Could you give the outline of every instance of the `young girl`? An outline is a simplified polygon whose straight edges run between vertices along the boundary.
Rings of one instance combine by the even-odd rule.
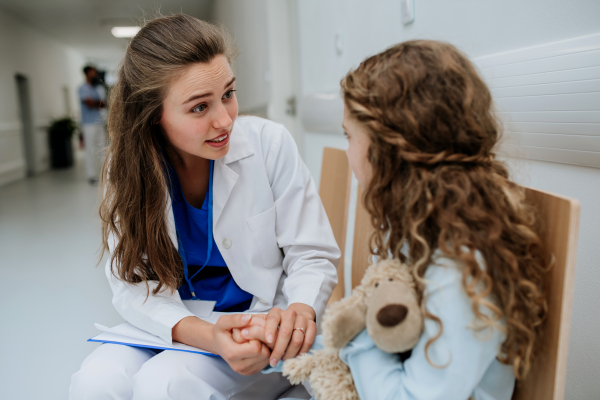
[[[374,234],[375,255],[382,259],[393,257],[408,263],[422,293],[422,306],[427,318],[421,339],[408,359],[402,363],[399,356],[379,351],[365,330],[340,352],[341,359],[349,366],[361,400],[399,399],[490,400],[510,400],[516,379],[526,377],[538,349],[536,345],[547,311],[542,282],[547,265],[539,237],[535,232],[535,216],[518,186],[509,180],[507,170],[493,155],[500,131],[492,113],[492,99],[489,91],[468,59],[451,45],[432,41],[412,41],[399,44],[364,61],[341,82],[345,105],[344,126],[349,142],[347,153],[350,165],[365,193],[365,204],[376,230]],[[252,328],[246,337],[257,337],[258,328]]]
[[[221,358],[176,351],[163,352],[112,344],[101,344],[84,362],[72,379],[70,399],[274,399],[291,387],[283,376],[256,374],[266,366],[307,351],[315,339],[316,325],[337,281],[336,267],[340,254],[314,184],[290,134],[282,125],[254,117],[237,117],[238,109],[235,93],[235,78],[230,66],[232,48],[223,32],[208,23],[183,15],[155,19],[144,26],[129,44],[112,94],[109,121],[110,144],[103,180],[104,197],[100,208],[104,248],[111,253],[105,269],[114,295],[112,304],[128,322],[169,342],[174,340],[216,353]],[[246,326],[251,315],[232,314],[221,317],[215,325],[196,318],[192,312],[197,300],[216,301],[215,311],[267,313],[265,345],[257,341],[234,340],[234,330]],[[190,300],[189,309],[181,300]]]

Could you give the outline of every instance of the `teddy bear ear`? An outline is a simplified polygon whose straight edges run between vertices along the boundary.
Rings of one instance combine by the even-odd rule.
[[[353,293],[361,287],[368,287],[381,277],[381,273],[382,269],[387,261],[385,260],[369,266],[362,278],[360,285],[353,290]]]
[[[343,347],[353,339],[357,335],[366,328],[366,307],[364,303],[364,295],[362,291],[354,291],[351,296],[333,304],[328,308],[323,319],[323,338],[325,346],[339,349]]]

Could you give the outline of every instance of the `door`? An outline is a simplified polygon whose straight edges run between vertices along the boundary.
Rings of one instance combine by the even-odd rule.
[[[301,155],[302,153],[302,138],[300,134],[301,130],[297,126],[296,109],[298,85],[299,79],[297,61],[297,17],[296,12],[297,6],[295,2],[291,0],[282,1],[278,0],[268,0],[267,5],[267,25],[270,85],[270,93],[267,118],[283,124],[290,132],[296,141]]]
[[[18,101],[20,112],[22,137],[23,153],[26,163],[26,170],[27,176],[32,176],[35,171],[35,156],[34,137],[32,117],[29,87],[29,82],[27,77],[18,73],[15,77],[17,87]]]

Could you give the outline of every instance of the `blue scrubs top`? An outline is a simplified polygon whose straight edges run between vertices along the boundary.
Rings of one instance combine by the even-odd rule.
[[[209,210],[208,203],[212,189],[210,183],[202,207],[198,209],[190,205],[185,198],[177,175],[170,164],[168,170],[172,181],[171,194],[175,223],[179,238],[188,266],[188,276],[192,277],[206,262],[208,247],[208,214]],[[241,289],[234,280],[213,238],[209,259],[207,265],[191,280],[197,299],[217,301],[214,311],[231,312],[240,312],[249,309],[253,295]],[[188,282],[184,281],[178,290],[182,300],[187,300],[192,298]],[[211,161],[211,175],[213,170],[214,161]]]
[[[97,101],[102,99],[97,89],[93,86],[87,82],[86,82],[80,86],[78,91],[79,93],[81,108],[81,120],[82,124],[95,124],[102,125],[102,115],[99,109],[89,108],[85,103],[85,99],[89,98]]]

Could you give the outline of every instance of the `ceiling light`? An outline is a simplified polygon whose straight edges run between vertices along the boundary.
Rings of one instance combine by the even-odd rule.
[[[134,37],[141,28],[136,26],[129,26],[125,27],[112,27],[111,32],[115,37],[120,38],[129,38]]]

